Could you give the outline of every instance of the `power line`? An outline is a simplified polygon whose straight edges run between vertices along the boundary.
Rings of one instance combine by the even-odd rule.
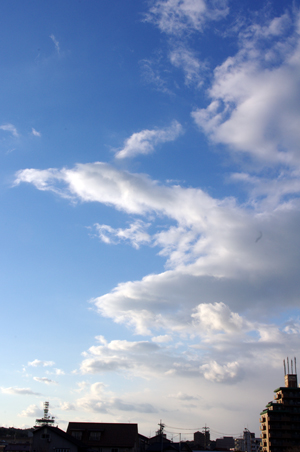
[[[204,427],[191,428],[177,427],[173,427],[165,424],[165,427],[172,429],[179,430],[182,432],[180,433],[188,433],[188,431],[192,431],[195,432],[203,429]],[[211,433],[216,433],[225,436],[235,436],[233,437],[241,436],[241,433],[228,433],[222,432],[209,428],[209,429]],[[170,433],[172,432],[167,432]]]
[[[165,427],[173,429],[182,430],[182,431],[187,430],[195,431],[201,429],[200,427],[194,428],[190,428],[176,427],[172,427],[165,424]]]

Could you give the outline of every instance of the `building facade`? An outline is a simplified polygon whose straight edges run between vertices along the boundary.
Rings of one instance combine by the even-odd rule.
[[[300,389],[297,382],[297,374],[285,374],[285,387],[280,387],[275,390],[274,401],[267,404],[265,409],[261,412],[260,422],[260,426],[262,442],[262,452],[289,452],[298,447],[300,448]],[[295,372],[296,370],[296,361],[295,363]]]

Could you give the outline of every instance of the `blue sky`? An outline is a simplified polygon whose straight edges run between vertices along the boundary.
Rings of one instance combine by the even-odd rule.
[[[300,330],[299,314],[300,136],[300,23],[299,2],[207,0],[97,1],[35,1],[3,0],[0,5],[1,67],[0,155],[1,163],[0,203],[2,316],[1,321],[1,425],[32,426],[47,399],[59,426],[64,429],[69,421],[138,422],[141,434],[153,435],[159,421],[182,429],[182,436],[191,439],[187,429],[210,426],[213,438],[222,434],[240,434],[245,426],[259,435],[259,414],[283,380],[282,358],[297,356]]]

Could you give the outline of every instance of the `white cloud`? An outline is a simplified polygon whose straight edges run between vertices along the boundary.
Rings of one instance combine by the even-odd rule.
[[[64,411],[75,411],[76,409],[76,407],[74,403],[65,402],[61,402],[60,405],[60,409]]]
[[[168,335],[158,335],[160,336],[152,337],[152,341],[155,342],[159,343],[163,343],[172,341],[172,336]]]
[[[44,361],[36,359],[28,363],[28,366],[37,367],[46,367],[53,366],[55,363],[52,361]]]
[[[135,342],[131,342],[124,340],[114,340],[109,343],[90,347],[88,351],[84,353],[85,358],[81,365],[81,371],[83,374],[104,372],[119,371],[137,372],[137,367],[141,367],[142,362],[144,362],[144,366],[148,367],[149,354],[153,355],[153,360],[155,354],[160,350],[159,346],[147,341]],[[155,366],[154,361],[151,365]],[[138,361],[139,366],[136,365]]]
[[[43,415],[43,410],[36,405],[35,404],[31,404],[27,409],[22,411],[19,415],[19,416],[24,417],[42,417]]]
[[[151,243],[151,238],[149,234],[144,230],[151,225],[147,224],[140,220],[137,220],[129,226],[129,228],[124,229],[120,228],[116,229],[113,228],[108,225],[104,225],[96,224],[94,226],[101,241],[108,244],[116,244],[122,241],[127,241],[131,243],[134,248],[139,249],[140,245],[147,244]]]
[[[4,388],[2,387],[1,389],[2,393],[16,395],[40,395],[42,394],[33,391],[29,388],[25,388],[13,387]]]
[[[204,0],[158,0],[150,9],[148,14],[145,16],[147,21],[155,23],[160,29],[162,31],[168,34],[177,35],[187,31],[202,31],[205,23],[211,20],[219,20],[223,18],[228,14],[227,1],[225,0],[219,0],[211,2],[208,2]]]
[[[200,367],[203,370],[204,376],[207,380],[215,381],[220,383],[221,382],[230,381],[234,382],[237,377],[238,379],[239,373],[239,366],[238,362],[232,362],[225,365],[219,365],[217,362],[213,361]]]
[[[167,80],[164,73],[162,67],[161,58],[160,56],[157,58],[152,58],[144,59],[140,61],[141,74],[145,82],[154,86],[156,90],[161,92],[165,94],[172,95],[174,94],[168,86]]]
[[[241,48],[235,56],[229,58],[221,65],[215,69],[213,84],[208,93],[212,100],[208,107],[195,110],[192,115],[195,121],[214,142],[226,144],[233,150],[239,152],[247,152],[254,158],[269,164],[279,164],[299,167],[300,162],[299,145],[300,133],[298,125],[300,121],[300,82],[300,38],[296,31],[286,37],[285,24],[288,19],[286,15],[272,20],[268,25],[263,26],[253,25],[243,32],[241,42]]]
[[[132,157],[139,154],[148,154],[154,151],[154,148],[157,144],[166,142],[173,141],[178,138],[179,135],[183,133],[182,125],[176,121],[173,121],[170,127],[162,129],[156,129],[150,130],[146,129],[140,132],[135,133],[125,140],[123,148],[116,153],[116,158],[120,159],[125,158]]]
[[[119,171],[104,163],[77,165],[74,169],[50,170],[25,170],[18,173],[17,183],[24,181],[32,183],[41,190],[52,190],[62,196],[85,201],[96,201],[111,205],[130,214],[145,215],[149,220],[149,214],[156,214],[167,219],[167,227],[154,234],[148,243],[155,243],[161,250],[161,254],[167,257],[170,270],[159,275],[147,275],[143,280],[121,284],[111,292],[95,300],[100,312],[116,321],[131,324],[140,332],[147,332],[155,323],[158,327],[167,322],[168,316],[159,317],[160,309],[167,312],[179,300],[175,318],[180,315],[183,302],[189,307],[189,318],[192,310],[202,303],[224,303],[239,314],[249,303],[266,308],[271,305],[280,306],[283,298],[288,300],[289,306],[297,306],[299,283],[294,270],[300,263],[297,251],[300,246],[298,228],[300,217],[299,203],[296,199],[270,205],[260,204],[258,199],[254,207],[240,206],[231,198],[220,200],[214,199],[199,189],[163,186],[142,175]],[[108,241],[121,233],[129,240],[133,240],[132,235],[134,228],[105,231],[102,226],[101,233],[109,232]],[[276,288],[270,298],[269,286]],[[169,219],[176,224],[169,226]],[[152,309],[159,306],[157,313]]]
[[[195,313],[191,315],[198,323],[200,328],[204,330],[217,331],[224,332],[228,334],[238,332],[247,331],[252,328],[252,325],[248,325],[247,323],[239,314],[231,312],[229,308],[224,303],[221,302],[212,304],[211,303],[198,305],[195,309]]]
[[[236,151],[246,152],[269,165],[282,164],[279,175],[261,177],[256,167],[254,176],[243,172],[231,175],[231,179],[251,188],[249,197],[243,205],[233,198],[216,199],[198,188],[163,185],[144,175],[121,171],[105,163],[80,164],[72,168],[39,170],[25,169],[16,175],[16,184],[27,181],[41,190],[48,190],[73,201],[104,203],[130,215],[129,227],[117,228],[104,224],[94,225],[100,239],[107,243],[129,242],[137,248],[142,244],[156,245],[166,260],[166,271],[146,276],[141,280],[121,283],[109,292],[94,299],[94,304],[99,314],[129,328],[130,332],[149,337],[145,340],[107,341],[102,335],[83,355],[80,371],[91,380],[100,373],[107,382],[111,372],[136,383],[142,377],[152,392],[151,405],[147,404],[147,397],[139,394],[110,394],[103,382],[89,383],[85,381],[79,384],[80,398],[73,403],[62,402],[61,409],[112,415],[130,412],[144,413],[161,411],[168,393],[175,412],[179,401],[201,400],[197,393],[201,381],[201,397],[212,400],[209,408],[203,402],[202,411],[213,420],[216,406],[220,407],[221,396],[226,410],[232,401],[230,393],[214,383],[242,383],[235,386],[236,397],[246,397],[247,410],[254,397],[244,389],[254,375],[271,374],[265,367],[266,361],[277,370],[287,352],[297,354],[300,334],[299,319],[295,318],[299,312],[300,218],[298,152],[299,132],[296,125],[299,114],[299,62],[298,37],[294,34],[283,40],[289,16],[285,15],[263,26],[253,25],[241,31],[241,50],[216,69],[210,92],[211,102],[208,107],[194,112],[194,120],[216,142],[226,144]],[[201,2],[169,1],[155,3],[152,16],[161,29],[169,33],[191,29],[201,30],[208,17],[208,4]],[[153,151],[155,145],[166,140],[166,129],[142,131],[129,137],[121,151],[127,156]],[[186,48],[172,47],[171,63],[185,71],[186,83],[200,83],[198,77],[203,68],[193,52],[189,53]],[[295,316],[286,321],[281,314],[286,309],[291,309]]]
[[[157,411],[152,404],[145,402],[141,402],[140,395],[138,394],[129,394],[118,397],[110,391],[106,391],[102,382],[95,382],[85,389],[87,389],[86,394],[80,398],[76,400],[75,405],[77,410],[83,410],[92,413],[104,413],[108,415],[116,416],[115,413],[119,411],[120,412],[153,413]],[[134,399],[140,400],[138,402]]]
[[[50,37],[53,42],[55,46],[56,51],[59,55],[60,51],[60,46],[58,41],[52,33],[50,36]]]
[[[13,124],[7,123],[9,124],[4,124],[0,126],[0,130],[6,131],[11,133],[14,137],[18,137],[19,135],[16,128]]]
[[[194,84],[198,87],[202,86],[203,80],[203,75],[202,75],[206,68],[205,64],[199,60],[193,52],[182,45],[181,45],[174,48],[170,53],[170,60],[173,65],[178,68],[182,68],[184,72],[185,76],[185,84],[189,86]]]
[[[32,135],[39,137],[41,137],[41,133],[37,131],[33,128],[32,129]]]
[[[44,383],[48,385],[49,384],[56,384],[58,383],[46,377],[33,377],[34,380],[38,382]]]
[[[99,224],[95,225],[99,238],[107,243],[129,242],[137,248],[142,244],[155,245],[166,259],[166,271],[146,276],[141,280],[122,283],[109,292],[93,300],[99,313],[141,335],[150,335],[149,341],[107,341],[103,338],[86,352],[81,367],[81,372],[89,375],[114,371],[127,375],[148,378],[198,377],[201,381],[230,383],[242,380],[252,370],[255,356],[258,369],[268,359],[280,360],[283,354],[296,352],[300,334],[298,322],[278,320],[278,325],[266,321],[271,309],[275,316],[287,308],[299,309],[299,266],[300,228],[299,137],[300,110],[299,105],[299,38],[295,32],[287,36],[287,23],[291,20],[286,14],[263,25],[253,25],[241,31],[240,50],[215,70],[212,86],[208,93],[211,99],[210,106],[193,112],[194,120],[214,142],[225,144],[236,152],[244,152],[268,165],[281,165],[279,176],[260,177],[257,167],[255,176],[242,172],[230,178],[251,188],[248,200],[241,206],[235,198],[215,199],[199,188],[184,188],[178,185],[165,186],[144,175],[120,171],[105,163],[80,164],[71,169],[23,170],[16,175],[16,184],[27,181],[41,190],[50,190],[66,198],[88,202],[100,202],[139,218],[130,222],[130,227],[118,228]],[[208,7],[205,2],[169,1],[155,3],[150,16],[166,33],[181,32],[190,29],[201,30],[208,17]],[[117,154],[119,158],[153,151],[155,145],[176,136],[181,126],[177,124],[168,129],[146,130],[132,135]],[[171,62],[185,71],[186,83],[200,83],[198,77],[203,68],[194,53],[172,43]],[[94,394],[82,398],[81,406],[98,412],[109,412],[114,404]],[[160,224],[151,235],[151,227],[157,217]],[[128,400],[114,406],[126,406]]]
[[[167,396],[170,398],[172,398],[184,401],[198,400],[198,397],[192,396],[189,395],[180,391],[181,392],[179,392],[175,394],[171,394]]]

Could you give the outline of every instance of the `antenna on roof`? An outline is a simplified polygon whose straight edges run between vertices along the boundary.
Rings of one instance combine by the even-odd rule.
[[[288,374],[290,374],[289,369],[289,359],[287,356],[287,368]]]
[[[296,357],[294,357],[295,373],[296,374],[297,374],[296,365]]]
[[[36,419],[36,427],[43,426],[50,426],[54,424],[55,420],[55,418],[50,416],[49,413],[49,402],[47,401],[45,402],[44,403],[44,414],[43,418],[39,419]]]
[[[294,373],[293,370],[293,361],[291,358],[291,373],[293,374]]]
[[[286,374],[286,366],[285,359],[283,360],[284,372],[284,377]]]

